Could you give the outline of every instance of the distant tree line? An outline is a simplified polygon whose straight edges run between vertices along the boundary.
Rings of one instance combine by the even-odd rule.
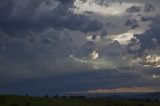
[[[60,98],[58,99],[62,98],[60,99],[66,98],[67,100],[67,98],[71,99],[75,99],[73,98],[78,99],[85,99],[87,97],[83,96],[60,96],[56,94],[57,95],[55,95],[52,97],[56,99]],[[49,95],[45,95],[44,98],[49,98]],[[51,98],[51,97],[50,96],[50,98]]]

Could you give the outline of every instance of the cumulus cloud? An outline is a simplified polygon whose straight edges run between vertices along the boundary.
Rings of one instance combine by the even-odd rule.
[[[149,65],[147,66],[155,67],[159,67],[159,53],[160,55],[159,50],[160,45],[159,36],[159,32],[158,28],[160,24],[159,23],[159,18],[155,17],[154,18],[153,23],[150,27],[145,33],[141,34],[136,34],[135,33],[134,38],[131,39],[129,44],[128,45],[128,49],[129,53],[133,54],[137,57],[139,57],[144,61],[140,64],[144,64],[144,66]]]
[[[154,49],[158,47],[159,47],[160,42],[159,35],[159,28],[158,30],[159,24],[159,20],[157,17],[154,23],[153,23],[149,30],[148,30],[144,33],[143,34],[139,34],[135,35],[135,39],[131,40],[131,44],[130,42],[129,46],[132,45],[138,45],[140,46],[137,51],[139,51],[139,53],[142,52],[144,52],[144,50],[149,49]]]
[[[152,54],[154,55],[149,55],[145,56],[145,60],[146,64],[157,67],[160,67],[160,56],[156,55],[158,54]]]

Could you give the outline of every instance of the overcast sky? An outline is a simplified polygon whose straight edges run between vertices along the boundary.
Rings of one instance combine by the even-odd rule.
[[[125,92],[135,92],[133,91],[142,92],[142,91],[151,92],[160,91],[160,71],[159,73],[160,65],[160,1],[158,0],[0,0],[0,94],[22,94],[29,93],[35,95],[39,95],[69,92],[87,92],[92,93]]]

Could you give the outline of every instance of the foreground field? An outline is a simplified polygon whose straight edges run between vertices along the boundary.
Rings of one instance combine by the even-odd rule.
[[[41,97],[43,98],[37,97],[20,96],[0,96],[0,106],[160,106],[160,101],[156,101],[138,100],[120,100],[116,99],[116,100],[111,99],[107,99],[85,98],[55,98]]]

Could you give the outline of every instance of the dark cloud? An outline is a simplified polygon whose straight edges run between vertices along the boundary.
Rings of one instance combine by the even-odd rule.
[[[135,5],[131,7],[126,10],[126,12],[131,13],[140,12],[141,11],[141,7]]]
[[[13,33],[13,31],[17,33],[17,31],[32,30],[39,31],[43,29],[43,30],[51,27],[59,30],[66,28],[72,30],[77,30],[85,32],[96,31],[102,28],[102,24],[97,21],[93,20],[92,22],[87,16],[81,15],[76,15],[74,14],[70,11],[67,9],[71,8],[72,4],[73,1],[69,1],[61,0],[60,1],[57,7],[55,5],[55,8],[48,8],[49,6],[51,7],[52,6],[51,3],[47,3],[47,1],[41,0],[37,1],[33,1],[29,0],[30,1],[25,0],[23,1],[11,0],[13,1],[7,0],[9,1],[5,0],[7,1],[3,1],[0,7],[1,14],[0,19],[1,22],[0,29],[6,31],[4,32],[8,32]],[[48,2],[53,2],[53,4],[57,2],[48,0]],[[43,8],[41,7],[44,6]],[[46,10],[44,9],[47,8]]]
[[[126,50],[125,46],[117,41],[112,41],[116,38],[122,40],[128,39],[128,36],[120,36],[124,33],[130,33],[130,30],[134,29],[136,31],[140,31],[136,29],[143,22],[155,20],[149,30],[142,34],[135,34],[133,38],[130,41],[128,48],[129,53],[132,53],[138,55],[143,54],[146,49],[154,49],[160,45],[160,33],[159,29],[160,25],[159,16],[156,20],[150,17],[151,12],[155,9],[154,5],[147,4],[143,7],[139,7],[140,4],[150,0],[98,0],[88,1],[98,4],[96,8],[101,10],[100,6],[102,6],[102,13],[86,11],[81,13],[75,13],[78,8],[73,6],[74,0],[1,0],[0,7],[0,79],[0,86],[1,84],[0,93],[8,92],[12,91],[16,93],[20,91],[24,95],[25,89],[33,91],[30,93],[52,93],[56,91],[60,92],[69,91],[76,91],[94,88],[109,88],[129,86],[136,86],[151,85],[151,84],[159,86],[159,82],[152,82],[149,78],[144,78],[154,74],[158,75],[158,70],[148,69],[147,72],[139,71],[137,67],[132,70],[130,61],[132,61],[132,57],[126,56]],[[115,16],[102,15],[104,7],[112,9],[117,2],[121,5],[122,10],[128,6],[133,6],[124,11],[116,11],[119,6],[115,8]],[[98,58],[92,60],[92,54],[98,54]],[[144,11],[150,12],[146,17]],[[137,18],[137,14],[142,14],[141,16]],[[159,0],[155,0],[157,4],[159,3]],[[141,18],[141,22],[139,24],[139,18]],[[85,2],[88,0],[79,0]],[[116,13],[120,12],[120,16]],[[137,13],[135,14],[127,14],[129,13]],[[91,33],[91,37],[87,35]],[[139,6],[134,5],[134,3],[138,5]],[[147,82],[151,81],[151,83]]]
[[[76,57],[81,58],[86,57],[90,56],[88,55],[93,52],[96,48],[96,43],[93,41],[87,41],[86,43],[78,48],[75,49],[76,53],[75,52]]]
[[[143,0],[139,1],[130,1],[128,0],[128,2],[132,2],[135,3],[133,2],[138,3],[144,3],[145,2],[143,9],[141,6],[134,5],[126,10],[126,12],[131,13],[136,13],[141,11],[142,10],[145,12],[151,12],[156,10],[155,6],[153,5],[155,4],[152,4],[148,1],[141,1]],[[154,3],[158,2],[159,4],[159,1],[155,0],[157,1],[151,2]]]
[[[101,38],[103,38],[107,36],[108,35],[107,31],[103,30],[101,33]]]
[[[69,42],[72,42],[70,36],[64,33],[62,33],[66,36],[61,37],[61,33],[63,29],[68,29],[73,31],[90,32],[98,31],[99,30],[103,27],[101,23],[95,20],[90,20],[87,16],[83,15],[77,15],[75,14],[71,11],[69,11],[69,8],[72,8],[74,0],[66,1],[68,0],[52,0],[54,1],[48,0],[37,0],[39,1],[25,0],[21,1],[17,0],[2,0],[1,4],[0,5],[0,31],[1,31],[0,35],[1,42],[0,40],[0,45],[2,46],[6,46],[7,50],[11,48],[15,48],[23,51],[24,47],[25,49],[27,48],[34,47],[38,48],[46,46],[53,46],[59,48],[61,48],[57,45],[66,45],[70,44]],[[54,29],[52,31],[46,32],[50,29]],[[66,42],[68,40],[68,44],[63,43],[61,42]],[[13,47],[14,45],[18,45],[14,47]]]
[[[0,88],[0,93],[6,93],[10,92],[13,93],[17,92],[21,94],[25,94],[23,93],[26,92],[33,95],[40,95],[56,93],[68,92],[81,91],[88,89],[109,88],[121,87],[143,86],[143,85],[150,86],[157,86],[159,85],[158,81],[151,82],[143,77],[144,76],[140,74],[132,73],[131,71],[127,71],[130,69],[121,69],[124,71],[120,71],[112,69],[106,69],[108,70],[90,71],[86,71],[82,73],[73,73],[69,75],[60,75],[53,77],[54,76],[51,77],[38,79],[25,81],[18,81],[15,83],[13,83],[3,84],[3,87]],[[80,87],[78,86],[81,85]]]
[[[68,0],[70,1],[66,0],[57,0],[55,1],[59,1],[63,4],[71,4],[75,1],[73,0]]]
[[[49,8],[46,6],[53,6],[49,3],[46,3],[48,2],[43,0],[37,1],[27,1],[25,0],[22,2],[14,0],[14,3],[13,0],[10,4],[7,5],[7,1],[4,2],[5,5],[2,4],[3,6],[1,10],[2,12],[0,13],[4,16],[5,14],[5,21],[0,18],[0,19],[3,23],[3,26],[0,27],[3,27],[5,23],[5,28],[10,27],[7,29],[13,29],[18,28],[16,29],[22,28],[31,29],[35,28],[40,30],[45,28],[50,27],[57,29],[61,29],[66,28],[73,30],[78,30],[86,32],[99,30],[100,29],[102,28],[102,24],[97,21],[92,21],[86,16],[80,15],[76,15],[69,11],[69,8],[72,8],[72,2],[70,0],[70,2],[63,0],[59,0],[61,1],[58,5],[58,6],[52,9],[53,8]],[[46,10],[42,10],[41,7],[41,6],[45,6],[42,8],[47,8]],[[57,3],[55,1],[51,1],[54,3],[54,2]],[[20,6],[23,5],[24,5],[24,7]]]
[[[121,44],[117,41],[112,42],[111,44],[107,45],[101,49],[101,53],[103,56],[107,56],[105,55],[118,58],[121,54],[122,55],[125,50],[124,49]]]
[[[140,54],[144,52],[144,50],[149,49],[156,49],[156,47],[160,46],[160,32],[159,28],[160,26],[160,22],[159,17],[155,17],[157,18],[154,18],[153,24],[149,27],[151,28],[144,33],[142,34],[135,34],[134,37],[136,37],[131,39],[131,43],[129,43],[128,47],[130,52],[132,52]]]
[[[143,22],[152,21],[153,19],[153,17],[145,16],[141,16],[141,21]]]
[[[125,22],[125,26],[130,27],[133,29],[137,28],[138,27],[139,27],[137,20],[133,19],[129,19]]]
[[[144,11],[147,12],[155,11],[155,7],[151,4],[146,3],[144,7]]]
[[[82,15],[78,15],[69,10],[73,5],[73,0],[67,1],[69,0],[40,0],[36,1],[28,0],[2,0],[0,4],[0,62],[2,67],[0,69],[0,75],[5,76],[3,80],[6,80],[6,76],[10,76],[18,78],[26,77],[29,78],[34,75],[40,77],[45,75],[41,73],[45,73],[49,75],[50,72],[56,73],[63,73],[64,70],[71,70],[68,68],[72,66],[73,61],[69,60],[69,55],[73,54],[74,48],[76,48],[74,44],[73,45],[73,40],[71,36],[78,36],[73,33],[78,32],[84,33],[97,31],[102,29],[102,23],[95,20],[90,20],[88,16]],[[77,62],[74,66],[81,67]],[[75,68],[76,71],[81,69]],[[16,73],[12,76],[11,73]],[[65,66],[61,64],[68,64]]]
[[[108,7],[112,5],[110,1],[104,0],[97,0],[98,1],[96,1],[98,5],[99,3],[99,5]]]
[[[14,8],[14,0],[1,0],[0,7],[0,17],[1,19],[5,19],[9,17],[9,16],[12,12]]]

